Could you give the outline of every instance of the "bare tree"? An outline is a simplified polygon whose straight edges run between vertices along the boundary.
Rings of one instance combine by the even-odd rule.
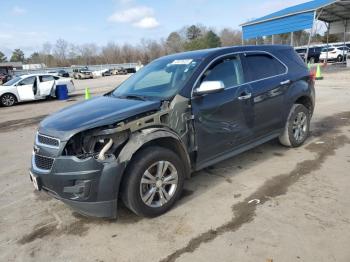
[[[219,35],[220,35],[220,38],[222,46],[226,46],[241,45],[242,41],[242,35],[241,31],[237,30],[229,29],[230,28],[226,28],[222,29]]]
[[[69,43],[63,39],[58,39],[54,47],[54,52],[53,50],[54,55],[57,60],[57,64],[61,66],[65,66],[68,65],[67,59],[68,55],[68,51]]]

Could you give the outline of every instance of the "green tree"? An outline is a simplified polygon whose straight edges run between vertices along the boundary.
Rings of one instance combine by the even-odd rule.
[[[7,62],[7,58],[4,53],[3,54],[0,50],[0,62]]]
[[[198,38],[202,35],[201,29],[195,25],[191,25],[193,26],[188,27],[186,31],[186,35],[187,39],[191,41],[192,40],[194,40]]]
[[[221,42],[219,36],[216,34],[211,30],[207,32],[204,38],[205,38],[206,46],[208,48],[212,48],[219,47],[221,46]]]
[[[43,60],[41,55],[37,52],[34,52],[34,54],[33,52],[27,60],[29,62],[27,63],[38,64],[42,63],[42,59]]]
[[[166,45],[167,53],[175,53],[183,51],[183,41],[179,33],[177,32],[174,32],[170,33],[166,40]]]
[[[23,51],[19,49],[15,49],[12,54],[10,61],[13,62],[24,62],[24,58],[25,59]]]

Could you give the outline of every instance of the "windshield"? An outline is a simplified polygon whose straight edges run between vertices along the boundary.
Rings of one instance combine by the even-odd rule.
[[[4,86],[10,86],[16,83],[23,78],[16,76],[18,77],[15,77],[7,82],[2,85]]]
[[[163,58],[155,61],[146,66],[124,82],[113,91],[112,95],[116,97],[127,97],[129,96],[146,98],[165,99],[174,96],[178,91],[182,89],[187,81],[192,75],[194,71],[197,67],[200,61],[199,59],[185,59]]]

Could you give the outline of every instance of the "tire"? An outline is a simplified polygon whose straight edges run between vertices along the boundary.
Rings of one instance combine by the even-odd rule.
[[[279,136],[279,140],[282,145],[289,147],[298,147],[302,145],[305,141],[309,135],[310,121],[311,116],[309,111],[304,105],[300,104],[294,104],[292,107],[287,120],[283,133]]]
[[[121,196],[124,203],[129,209],[139,216],[150,217],[156,217],[166,212],[171,208],[181,195],[183,187],[185,175],[185,170],[181,160],[176,153],[166,148],[155,146],[150,146],[136,153],[135,157],[131,161],[126,170],[125,178],[123,179]],[[164,172],[159,172],[157,171],[166,168]]]
[[[342,62],[343,60],[343,56],[342,55],[338,55],[337,60],[338,62]]]
[[[15,95],[9,93],[5,93],[5,94],[1,96],[0,101],[1,105],[5,107],[9,107],[15,105],[17,103],[17,99]]]

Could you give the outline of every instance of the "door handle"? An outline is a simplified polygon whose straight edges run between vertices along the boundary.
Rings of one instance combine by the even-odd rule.
[[[280,82],[280,85],[286,85],[291,83],[291,80],[287,79],[289,80],[287,80]]]
[[[245,92],[241,94],[238,98],[238,100],[243,100],[250,99],[252,95],[251,93],[247,93]]]

